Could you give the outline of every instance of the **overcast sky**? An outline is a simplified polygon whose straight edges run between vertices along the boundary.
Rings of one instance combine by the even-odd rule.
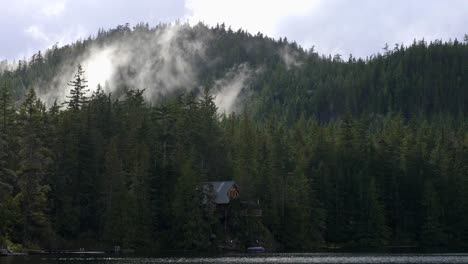
[[[57,43],[61,45],[70,43],[80,38],[95,34],[99,28],[112,28],[120,24],[129,23],[147,22],[154,25],[160,22],[169,22],[177,20],[195,22],[202,21],[210,25],[224,22],[236,29],[241,27],[254,34],[259,31],[276,38],[285,36],[307,48],[314,46],[316,51],[327,54],[341,54],[346,56],[351,53],[356,56],[364,57],[380,51],[387,42],[391,47],[396,43],[411,43],[414,38],[428,40],[457,38],[461,40],[468,31],[468,0],[288,0],[284,1],[274,0],[2,0],[0,12],[0,59],[21,59],[39,50],[43,50]]]

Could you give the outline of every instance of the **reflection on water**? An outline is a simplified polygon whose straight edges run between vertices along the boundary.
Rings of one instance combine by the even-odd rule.
[[[441,263],[468,263],[468,254],[433,254],[416,255],[412,254],[402,255],[347,254],[264,254],[254,255],[240,254],[236,255],[217,257],[171,257],[157,258],[127,257],[123,258],[98,256],[93,257],[89,256],[45,256],[7,257],[0,257],[0,264],[64,264],[68,263],[77,264],[83,263],[90,264],[143,264],[176,263],[352,263],[356,264],[361,263]]]

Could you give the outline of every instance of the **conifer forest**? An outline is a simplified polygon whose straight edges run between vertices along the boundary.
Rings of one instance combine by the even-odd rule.
[[[468,35],[462,40],[432,41],[416,40],[410,45],[382,45],[383,49],[366,58],[357,58],[350,55],[323,55],[285,38],[276,39],[220,25],[159,24],[153,27],[143,24],[122,25],[62,47],[55,46],[21,61],[0,63],[0,245],[21,249],[111,248],[117,245],[129,249],[165,250],[170,249],[206,251],[218,249],[228,241],[235,241],[241,248],[256,244],[278,251],[310,251],[330,248],[377,249],[402,246],[468,249],[468,68]],[[205,198],[199,184],[212,181],[235,181],[240,196],[228,205],[229,221],[221,222],[212,200]],[[244,204],[255,204],[262,212],[261,217],[242,214]]]

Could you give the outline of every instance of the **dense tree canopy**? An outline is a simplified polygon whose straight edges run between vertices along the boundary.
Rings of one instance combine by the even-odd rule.
[[[155,103],[145,101],[145,87],[122,85],[110,95],[100,87],[91,94],[86,92],[85,69],[79,67],[68,88],[67,108],[56,103],[46,106],[34,92],[43,94],[49,87],[42,87],[56,77],[63,62],[76,61],[84,48],[92,43],[106,43],[129,37],[156,32],[168,24],[152,28],[142,24],[131,29],[127,26],[100,32],[97,37],[35,55],[29,62],[21,61],[15,70],[2,72],[0,78],[0,243],[53,248],[121,245],[126,248],[171,248],[204,250],[216,248],[227,238],[236,238],[245,246],[258,242],[269,247],[290,250],[309,250],[326,246],[375,247],[403,245],[409,246],[468,247],[468,123],[465,118],[468,108],[468,44],[456,41],[416,42],[409,47],[398,46],[366,59],[322,57],[284,39],[274,40],[259,34],[253,36],[241,30],[234,32],[221,25],[213,28],[184,26],[183,30],[194,39],[202,32],[211,32],[206,55],[217,59],[210,65],[198,65],[201,69],[199,78],[206,88],[235,66],[244,63],[261,69],[242,92],[242,112],[220,115],[209,88],[174,92]],[[243,200],[257,202],[264,213],[261,218],[236,215],[236,203],[231,204],[232,219],[226,231],[197,189],[200,182],[232,179],[237,182]],[[297,63],[289,65],[280,57],[285,48],[296,55]]]

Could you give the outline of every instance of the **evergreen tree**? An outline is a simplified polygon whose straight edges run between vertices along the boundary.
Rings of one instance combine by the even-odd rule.
[[[359,238],[359,244],[364,247],[379,247],[388,243],[390,237],[389,229],[386,222],[385,210],[378,196],[378,192],[374,178],[371,178],[367,184],[367,190],[364,191],[363,199],[363,205],[360,210],[361,217],[360,222],[361,226],[357,229],[357,235]]]
[[[442,246],[446,245],[448,237],[445,232],[443,224],[441,222],[443,214],[443,209],[441,206],[438,194],[434,188],[433,183],[429,180],[425,183],[424,188],[423,204],[425,211],[425,215],[423,224],[421,228],[421,244],[428,246]]]
[[[180,170],[180,174],[175,187],[174,199],[172,203],[173,224],[172,228],[173,236],[172,240],[176,247],[183,249],[206,249],[211,246],[210,237],[211,236],[210,223],[205,221],[203,217],[202,202],[202,193],[197,187],[200,183],[194,170],[192,162],[190,158],[182,162]]]
[[[43,103],[37,99],[34,90],[30,90],[25,101],[20,107],[18,116],[20,140],[20,148],[19,155],[21,159],[17,173],[19,187],[21,191],[20,196],[22,212],[22,220],[23,244],[27,244],[44,241],[48,232],[49,224],[49,219],[47,215],[47,197],[50,189],[45,180],[45,174],[51,161],[49,150],[44,146],[44,142],[41,134],[44,130],[42,119],[44,118]]]
[[[102,222],[104,226],[103,229],[103,238],[114,245],[129,246],[128,231],[127,225],[129,218],[127,211],[129,209],[128,204],[128,195],[125,186],[125,172],[123,171],[115,139],[110,144],[105,155],[105,169],[104,173],[106,189],[106,193],[104,195],[104,218]]]
[[[83,70],[81,65],[79,64],[77,68],[77,71],[74,77],[74,80],[70,81],[67,85],[71,87],[70,94],[71,95],[66,97],[70,100],[64,103],[68,104],[68,108],[73,110],[76,111],[80,109],[84,105],[88,102],[88,98],[86,97],[86,93],[90,90],[86,89],[88,87],[87,82],[87,81],[84,77],[84,75],[85,71]]]
[[[1,113],[0,124],[0,187],[2,195],[0,195],[0,202],[7,197],[1,197],[11,193],[15,179],[15,175],[14,171],[10,168],[13,154],[14,137],[13,139],[14,131],[14,124],[15,114],[13,105],[13,101],[10,94],[9,87],[4,85],[0,87],[0,109]]]

